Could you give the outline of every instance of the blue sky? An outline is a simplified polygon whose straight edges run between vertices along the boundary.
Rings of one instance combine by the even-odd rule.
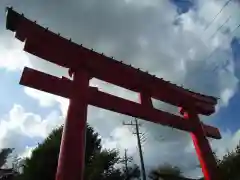
[[[224,129],[228,128],[233,131],[237,131],[239,129],[240,125],[239,117],[240,117],[239,107],[240,105],[240,92],[238,91],[233,97],[230,101],[229,106],[226,106],[228,107],[222,109],[216,117],[217,125]],[[240,56],[240,44],[237,38],[234,38],[231,46],[233,53],[233,57],[236,64],[239,64]],[[237,77],[240,77],[239,70],[239,66],[236,66],[235,73]]]
[[[233,97],[231,99],[228,106],[221,109],[221,111],[215,116],[213,121],[215,121],[211,123],[222,130],[230,129],[232,131],[236,131],[238,130],[240,126],[240,121],[237,119],[240,117],[240,113],[238,109],[240,105],[240,93],[238,90]],[[171,0],[171,2],[175,4],[178,10],[177,10],[179,14],[187,13],[189,10],[193,10],[195,9],[197,5],[191,0]],[[240,42],[238,37],[233,37],[231,44],[231,50],[232,48],[234,62],[239,65],[240,55]],[[235,69],[235,73],[237,77],[240,77],[239,70],[240,72],[240,66],[236,66]]]
[[[234,36],[230,33],[239,22],[238,5],[235,1],[227,7],[205,32],[205,27],[220,10],[225,1],[205,0],[198,1],[182,0],[159,1],[149,0],[148,2],[139,0],[111,1],[111,4],[105,0],[100,4],[96,1],[89,2],[72,0],[68,5],[61,1],[57,7],[55,4],[37,1],[32,1],[24,5],[14,0],[10,1],[4,0],[0,2],[0,17],[0,78],[1,82],[0,95],[0,147],[14,146],[18,154],[25,155],[48,135],[50,131],[62,123],[67,111],[68,101],[59,97],[49,95],[20,86],[18,83],[24,66],[29,66],[56,75],[64,75],[67,69],[62,69],[46,63],[42,60],[23,52],[23,44],[16,40],[13,34],[5,29],[4,7],[11,5],[18,11],[23,13],[32,20],[36,20],[42,25],[61,33],[66,37],[71,37],[76,42],[119,59],[123,59],[124,63],[131,64],[172,82],[200,92],[220,97],[220,110],[210,118],[203,117],[204,122],[219,127],[223,136],[222,140],[212,142],[212,146],[220,156],[224,154],[227,148],[233,148],[240,139],[240,126],[238,106],[240,105],[239,80],[240,41],[238,39],[240,35],[238,30]],[[147,141],[144,147],[144,156],[147,168],[157,165],[161,162],[170,162],[181,167],[186,174],[193,177],[202,175],[200,169],[190,169],[198,162],[189,136],[183,133],[149,123],[145,123],[141,130],[147,132]],[[132,118],[90,107],[88,115],[89,123],[98,131],[103,138],[104,147],[109,148],[119,147],[122,153],[124,148],[128,148],[130,153],[138,163],[138,160],[135,137],[131,135],[131,130],[121,125],[123,120],[128,121]],[[108,84],[97,81],[92,83],[103,89],[131,99],[133,94],[116,88]],[[230,14],[232,19],[211,39],[209,38]],[[166,140],[160,143],[153,139],[162,135]],[[156,103],[157,107],[171,111],[172,109]],[[215,48],[219,49],[209,58],[205,59]],[[172,150],[179,149],[178,155]],[[181,163],[183,157],[187,163]],[[224,32],[224,28],[230,32]]]
[[[1,88],[0,90],[0,94],[2,95],[0,104],[1,108],[0,110],[0,114],[7,114],[11,109],[14,103],[21,104],[26,104],[29,111],[33,112],[34,113],[39,113],[44,116],[48,114],[51,110],[51,108],[44,108],[40,107],[38,102],[28,96],[25,95],[23,87],[19,84],[20,79],[21,75],[21,72],[15,72],[9,73],[5,70],[1,69],[0,72],[0,79],[5,88]]]
[[[172,3],[176,5],[178,13],[180,14],[188,12],[189,9],[194,9],[195,6],[196,8],[194,1],[190,0],[170,0]]]

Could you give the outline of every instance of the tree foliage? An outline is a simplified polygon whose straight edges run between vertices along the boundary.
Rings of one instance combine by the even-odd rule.
[[[139,166],[137,166],[136,164],[130,167],[128,167],[127,171],[126,168],[123,168],[123,171],[125,175],[125,180],[130,180],[132,178],[139,178],[141,176],[141,172],[139,168]]]
[[[115,167],[120,159],[118,151],[114,149],[112,150],[102,149],[101,142],[98,133],[94,132],[93,128],[87,125],[86,137],[85,170],[84,180],[121,180],[125,179],[124,169]],[[54,180],[57,167],[58,158],[60,146],[61,138],[63,127],[59,127],[61,128],[56,129],[45,139],[43,143],[39,144],[37,148],[33,150],[31,158],[26,159],[22,174],[20,178],[22,180]],[[137,176],[136,170],[130,174],[129,179],[133,177],[139,177],[139,175]]]
[[[224,155],[222,159],[219,159],[214,151],[214,155],[217,162],[218,167],[218,171],[219,175],[222,179],[223,180],[239,180],[240,178],[240,173],[239,169],[240,165],[240,142],[233,151],[230,151]],[[173,166],[173,167],[169,165],[164,165],[152,170],[149,175],[149,178],[153,180],[158,180],[161,176],[164,180],[166,179],[167,180],[168,178],[163,178],[167,176],[163,176],[166,174],[171,174],[175,176],[177,180],[183,179],[187,179],[182,176],[181,173],[180,169]],[[204,178],[200,178],[199,180],[204,180]],[[175,178],[170,178],[172,180]]]
[[[13,149],[11,148],[3,148],[0,152],[0,168],[2,168],[5,164],[6,163],[9,156],[13,151]]]
[[[166,176],[167,174],[167,176],[182,177],[182,173],[179,167],[170,165],[171,164],[163,164],[165,165],[161,165],[157,167],[158,168],[152,170],[149,174],[149,178],[153,180],[157,180]]]
[[[232,151],[229,152],[225,155],[223,157],[219,162],[218,164],[219,172],[221,176],[224,180],[239,180],[240,178],[240,173],[239,169],[240,165],[240,143],[239,143],[236,148]]]

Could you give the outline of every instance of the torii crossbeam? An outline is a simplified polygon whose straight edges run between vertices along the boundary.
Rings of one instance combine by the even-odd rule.
[[[198,118],[198,114],[206,115],[210,115],[215,112],[215,107],[217,103],[217,99],[213,97],[204,95],[190,91],[172,84],[140,70],[117,61],[72,42],[48,30],[33,22],[16,12],[11,8],[7,8],[7,15],[6,28],[14,32],[17,39],[25,42],[24,50],[27,52],[63,67],[68,68],[73,74],[73,81],[64,77],[60,78],[53,76],[25,67],[19,84],[71,99],[64,128],[56,176],[56,180],[83,180],[85,149],[85,133],[87,117],[87,108],[89,104],[98,107],[143,119],[152,122],[168,126],[191,133],[198,157],[206,180],[218,180],[216,163],[210,146],[206,137],[220,139],[221,135],[217,128],[203,124]],[[95,88],[89,86],[89,80],[93,77],[139,93],[140,99],[139,103],[134,102],[102,92]],[[174,115],[154,108],[152,104],[151,97],[181,108],[181,116]]]

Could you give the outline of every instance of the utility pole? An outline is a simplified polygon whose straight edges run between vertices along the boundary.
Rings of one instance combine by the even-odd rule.
[[[128,157],[127,154],[127,149],[125,149],[125,152],[124,157],[120,162],[124,164],[125,168],[125,175],[126,175],[125,179],[128,179],[129,174],[128,163],[132,161],[134,159],[132,157]]]
[[[125,149],[125,153],[124,160],[125,165],[126,175],[128,175],[129,174],[128,169],[128,160],[127,153],[127,149]]]
[[[136,134],[137,138],[137,140],[139,152],[141,167],[143,180],[146,180],[146,173],[144,163],[142,149],[141,139],[140,134],[141,134],[143,133],[139,132],[139,125],[141,124],[139,124],[137,119],[135,117],[135,123],[123,123],[123,125],[135,126],[135,130],[137,131],[132,134]]]

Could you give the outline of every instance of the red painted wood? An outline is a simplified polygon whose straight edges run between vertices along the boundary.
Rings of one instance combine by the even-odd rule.
[[[33,22],[27,19],[11,9],[8,9],[7,14],[6,28],[15,32],[16,38],[25,42],[25,51],[58,65],[76,70],[82,69],[81,73],[75,77],[73,83],[65,78],[60,79],[52,76],[29,69],[25,69],[20,83],[34,88],[65,97],[70,98],[70,104],[67,119],[65,125],[61,147],[58,170],[56,177],[57,180],[65,180],[69,179],[73,180],[82,179],[84,167],[85,131],[88,104],[114,111],[124,114],[133,116],[164,125],[191,132],[191,134],[203,171],[206,180],[218,180],[216,165],[210,146],[205,136],[217,138],[222,138],[217,128],[201,124],[197,114],[209,115],[215,112],[216,98],[195,93],[175,85],[119,62],[71,42],[47,30]],[[88,87],[89,80],[89,76],[97,78],[139,93],[140,92],[141,104],[122,99],[99,91],[94,88]],[[184,121],[183,118],[152,108],[151,97],[185,109],[191,106],[187,116],[186,112],[184,118],[192,121]]]
[[[121,63],[103,55],[97,53],[74,43],[57,35],[52,32],[47,30],[22,16],[13,10],[8,10],[7,21],[7,28],[16,32],[16,37],[22,41],[26,40],[24,50],[30,53],[46,60],[64,67],[72,68],[81,67],[87,68],[91,72],[91,76],[125,88],[137,92],[143,92],[147,86],[148,91],[153,98],[166,102],[179,107],[184,107],[186,103],[191,102],[199,114],[211,115],[215,110],[214,106],[215,106],[217,102],[216,98],[210,96],[206,96],[191,92],[180,87],[178,87],[163,80],[129,66]]]
[[[205,133],[202,125],[199,119],[197,114],[192,110],[189,110],[187,113],[186,111],[182,114],[184,114],[184,118],[189,122],[190,120],[191,122],[195,127],[194,126],[194,131],[191,133],[190,134],[192,138],[195,149],[199,160],[201,165],[202,171],[204,175],[204,179],[207,180],[219,180],[220,178],[218,175],[218,173],[217,164],[214,156],[209,143],[206,137],[205,138]]]
[[[56,180],[83,180],[84,167],[85,157],[85,135],[87,118],[88,96],[89,77],[87,73],[83,71],[77,73],[74,77],[74,79],[71,83],[73,87],[70,96],[70,103],[62,137],[60,152],[57,171],[56,176]]]
[[[151,108],[153,108],[152,100],[150,95],[147,93],[139,93],[139,97],[140,103],[141,104],[146,107]]]
[[[147,94],[140,96],[142,105],[138,103],[127,100],[99,91],[95,88],[89,86],[89,104],[97,107],[102,108],[124,114],[143,119],[152,122],[174,127],[181,130],[192,131],[191,123],[185,121],[182,117],[170,114],[153,108],[152,106],[150,97]],[[66,78],[60,78],[35,70],[25,67],[20,81],[20,84],[43,91],[67,98],[69,98],[71,93],[71,85],[72,81],[71,81]],[[221,138],[220,132],[217,128],[203,124],[206,135],[210,137],[218,139]]]

